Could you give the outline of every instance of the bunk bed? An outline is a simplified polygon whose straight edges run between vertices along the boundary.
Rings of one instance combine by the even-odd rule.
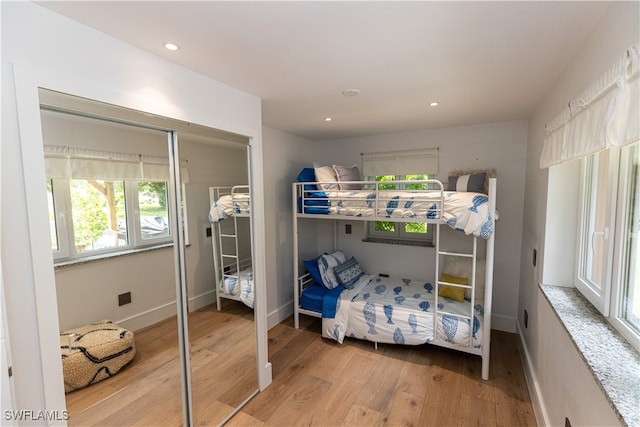
[[[245,236],[250,237],[250,233],[242,233],[242,228],[247,226],[250,231],[250,194],[248,185],[242,185],[231,187],[209,187],[210,209],[208,217],[212,227],[212,241],[217,309],[221,311],[223,298],[242,302],[253,309],[254,302],[254,286],[251,253],[240,240]]]
[[[428,343],[482,356],[482,379],[489,378],[490,339],[496,209],[496,178],[486,178],[485,193],[467,191],[459,186],[453,191],[446,190],[444,184],[436,180],[412,181],[394,181],[398,188],[411,184],[422,184],[419,190],[387,190],[389,182],[355,181],[313,181],[311,168],[305,168],[293,184],[294,278],[294,327],[299,328],[299,314],[322,317],[322,336],[342,343],[345,337],[363,339],[378,343],[418,345]],[[334,221],[334,251],[301,261],[299,251],[299,221],[306,218],[325,220],[423,222],[435,225],[434,243],[436,255],[435,274],[431,280],[378,276],[364,273],[355,256],[347,256],[337,248],[337,221]],[[472,249],[467,252],[441,251],[441,226],[454,228],[471,237]],[[459,265],[458,260],[467,261],[469,268],[465,278],[449,267]],[[486,240],[486,252],[484,261],[478,258],[478,239]],[[461,181],[467,182],[470,176],[464,175]],[[453,190],[457,187],[454,176]]]

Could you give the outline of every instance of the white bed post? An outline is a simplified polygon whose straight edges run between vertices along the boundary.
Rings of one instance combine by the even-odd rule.
[[[297,204],[297,190],[296,183],[293,183],[292,188],[292,208],[293,216],[292,220],[293,226],[293,263],[294,297],[293,303],[294,313],[294,327],[299,329],[299,283],[298,279],[299,275],[298,254],[299,249],[298,245]]]
[[[482,351],[482,380],[489,380],[490,342],[491,329],[492,297],[494,262],[495,225],[496,199],[496,178],[490,178],[489,183],[489,211],[491,216],[490,220],[493,226],[493,232],[487,241],[486,252],[486,268],[484,302],[484,322]]]
[[[211,223],[211,233],[212,249],[214,264],[214,283],[216,298],[217,310],[221,312],[220,285],[220,274],[221,270],[218,249],[218,239],[219,231],[215,231],[219,225],[218,221]],[[209,193],[210,201],[209,205],[212,206],[217,200],[219,196],[218,192],[215,187],[209,187]]]

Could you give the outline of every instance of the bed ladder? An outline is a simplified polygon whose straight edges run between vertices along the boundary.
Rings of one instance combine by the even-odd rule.
[[[240,262],[238,244],[238,225],[237,218],[234,214],[232,217],[233,230],[229,233],[223,233],[221,223],[216,224],[219,228],[218,237],[219,259],[221,278],[221,283],[225,283],[225,279],[235,277],[237,281],[237,286],[240,286]],[[216,289],[217,311],[221,310],[220,288]],[[216,275],[220,274],[216,270]]]
[[[477,246],[477,237],[473,235],[473,245],[471,253],[448,252],[440,250],[440,223],[436,224],[437,229],[436,236],[436,250],[437,256],[436,261],[435,272],[436,276],[434,318],[433,329],[434,339],[442,343],[443,341],[437,338],[437,331],[440,315],[445,316],[454,316],[458,318],[463,318],[469,320],[469,341],[467,346],[470,350],[474,350],[473,339],[473,328],[475,300],[476,276]],[[472,267],[471,283],[466,285],[448,282],[440,280],[440,263],[444,256],[467,258],[471,259]],[[440,301],[439,288],[444,285],[461,288],[470,290],[471,297],[470,300],[470,309],[468,314],[458,314],[448,312],[439,308]]]

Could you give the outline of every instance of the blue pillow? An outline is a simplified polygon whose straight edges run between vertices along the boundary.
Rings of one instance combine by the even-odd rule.
[[[318,261],[319,257],[311,260],[307,260],[303,261],[304,266],[306,267],[307,271],[317,283],[324,286],[318,265]]]
[[[334,268],[334,273],[339,284],[343,286],[348,289],[352,289],[355,284],[359,278],[363,275],[363,272],[358,261],[353,256],[349,260],[341,264]]]
[[[309,167],[307,168],[303,168],[297,177],[297,182],[316,182],[315,172],[314,168]],[[304,185],[304,190],[310,191],[317,190],[317,186],[310,184]]]

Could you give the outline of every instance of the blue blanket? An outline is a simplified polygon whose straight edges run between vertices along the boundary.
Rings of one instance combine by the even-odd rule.
[[[337,287],[327,291],[323,296],[322,315],[323,318],[335,318],[338,306],[341,293],[347,289],[342,286],[337,286]]]

